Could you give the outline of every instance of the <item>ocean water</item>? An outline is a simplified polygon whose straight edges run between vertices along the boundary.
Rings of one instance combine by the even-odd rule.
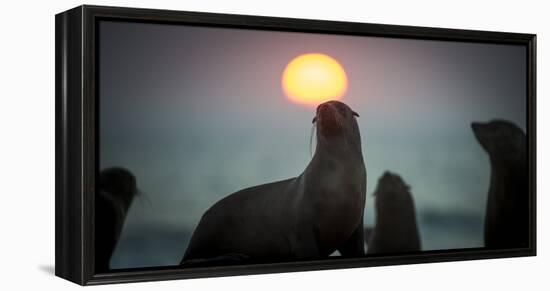
[[[310,159],[308,129],[305,125],[301,130],[285,131],[285,139],[274,139],[272,132],[250,128],[229,130],[211,128],[198,130],[189,128],[184,136],[157,132],[154,139],[127,139],[117,145],[124,151],[103,151],[104,167],[120,165],[128,168],[136,175],[139,189],[148,196],[149,203],[144,199],[136,199],[131,208],[122,235],[111,262],[112,268],[126,268],[177,265],[183,256],[193,231],[204,211],[220,199],[231,193],[247,187],[296,176],[305,168]],[[423,250],[441,250],[459,248],[483,247],[483,217],[490,170],[487,157],[466,130],[462,138],[427,139],[428,146],[420,141],[413,143],[405,136],[389,138],[378,137],[374,131],[369,137],[363,135],[363,148],[367,171],[367,198],[365,212],[365,226],[374,225],[374,199],[372,195],[379,176],[387,169],[397,173],[410,185],[417,212],[417,218]]]
[[[166,227],[149,227],[126,229],[118,245],[111,262],[111,268],[132,268],[162,266],[177,266],[182,258],[192,233],[192,229],[182,229]],[[418,218],[419,222],[419,229],[422,242],[422,250],[443,250],[461,248],[470,248],[483,247],[483,218],[479,217],[456,214],[426,213],[421,213]]]

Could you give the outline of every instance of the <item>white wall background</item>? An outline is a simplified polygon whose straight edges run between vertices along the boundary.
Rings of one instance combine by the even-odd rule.
[[[548,226],[550,207],[547,195],[550,185],[547,178],[549,155],[544,149],[550,147],[550,131],[546,130],[550,125],[549,102],[545,97],[549,91],[548,81],[550,21],[545,1],[487,1],[465,0],[459,1],[389,0],[372,2],[344,0],[322,2],[288,0],[266,1],[225,0],[151,1],[113,1],[91,1],[86,4],[152,8],[304,18],[424,26],[533,33],[538,34],[538,251],[538,257],[476,261],[309,272],[114,285],[97,287],[102,290],[251,290],[330,290],[346,288],[368,290],[385,289],[462,290],[548,290],[550,283],[548,272],[550,265],[550,231]],[[81,4],[76,1],[11,1],[2,3],[2,15],[0,19],[0,162],[0,191],[4,198],[0,203],[0,290],[63,290],[78,289],[76,285],[53,276],[54,264],[54,14]]]

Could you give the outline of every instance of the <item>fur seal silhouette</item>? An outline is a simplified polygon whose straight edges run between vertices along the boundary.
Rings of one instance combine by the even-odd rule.
[[[421,250],[421,242],[417,225],[414,201],[409,190],[409,186],[404,183],[400,176],[390,172],[386,172],[379,178],[377,187],[374,193],[375,197],[376,218],[376,222],[368,243],[367,254],[379,253],[417,252]]]
[[[220,200],[205,212],[195,230],[181,262],[185,266],[201,264],[228,264],[246,261],[265,261],[327,257],[337,249],[344,256],[364,256],[363,219],[366,185],[366,172],[362,154],[359,128],[354,116],[359,116],[345,104],[337,101],[329,101],[318,106],[313,121],[317,123],[317,143],[314,156],[302,174],[294,178],[243,189]]]
[[[478,141],[489,156],[491,167],[490,185],[487,200],[484,232],[485,246],[489,248],[508,248],[527,247],[529,242],[529,203],[527,157],[527,141],[525,133],[517,126],[509,121],[499,120],[494,120],[487,123],[473,122],[471,126]]]
[[[105,272],[110,270],[109,263],[121,233],[125,218],[129,208],[134,198],[138,193],[135,176],[125,169],[115,167],[102,170],[99,176],[99,190],[96,195],[95,218],[95,263],[96,273]]]

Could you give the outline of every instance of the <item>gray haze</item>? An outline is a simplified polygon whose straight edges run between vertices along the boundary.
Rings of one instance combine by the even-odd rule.
[[[134,201],[111,267],[120,268],[171,265],[177,264],[184,252],[191,234],[204,211],[222,197],[246,187],[296,176],[303,171],[310,159],[309,138],[315,108],[292,103],[283,94],[280,83],[282,71],[291,59],[303,53],[316,52],[328,54],[341,63],[349,77],[349,88],[343,100],[362,116],[358,119],[367,169],[367,202],[365,221],[368,226],[374,224],[373,192],[379,176],[387,169],[397,173],[410,185],[415,200],[424,250],[481,247],[483,218],[490,171],[488,158],[474,138],[469,125],[473,121],[485,121],[496,118],[507,119],[525,129],[526,111],[526,50],[521,46],[348,36],[115,22],[103,22],[100,26],[100,168],[122,166],[136,174],[139,188],[149,197],[151,205],[144,199]]]

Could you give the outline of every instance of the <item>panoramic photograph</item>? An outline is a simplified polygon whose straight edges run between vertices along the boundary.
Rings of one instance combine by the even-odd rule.
[[[503,249],[524,248],[529,246],[529,210],[527,112],[527,49],[521,45],[380,37],[129,22],[103,20],[98,25],[98,174],[95,207],[95,268],[99,272],[138,268],[169,267],[190,268],[365,257],[406,255],[464,249]]]

